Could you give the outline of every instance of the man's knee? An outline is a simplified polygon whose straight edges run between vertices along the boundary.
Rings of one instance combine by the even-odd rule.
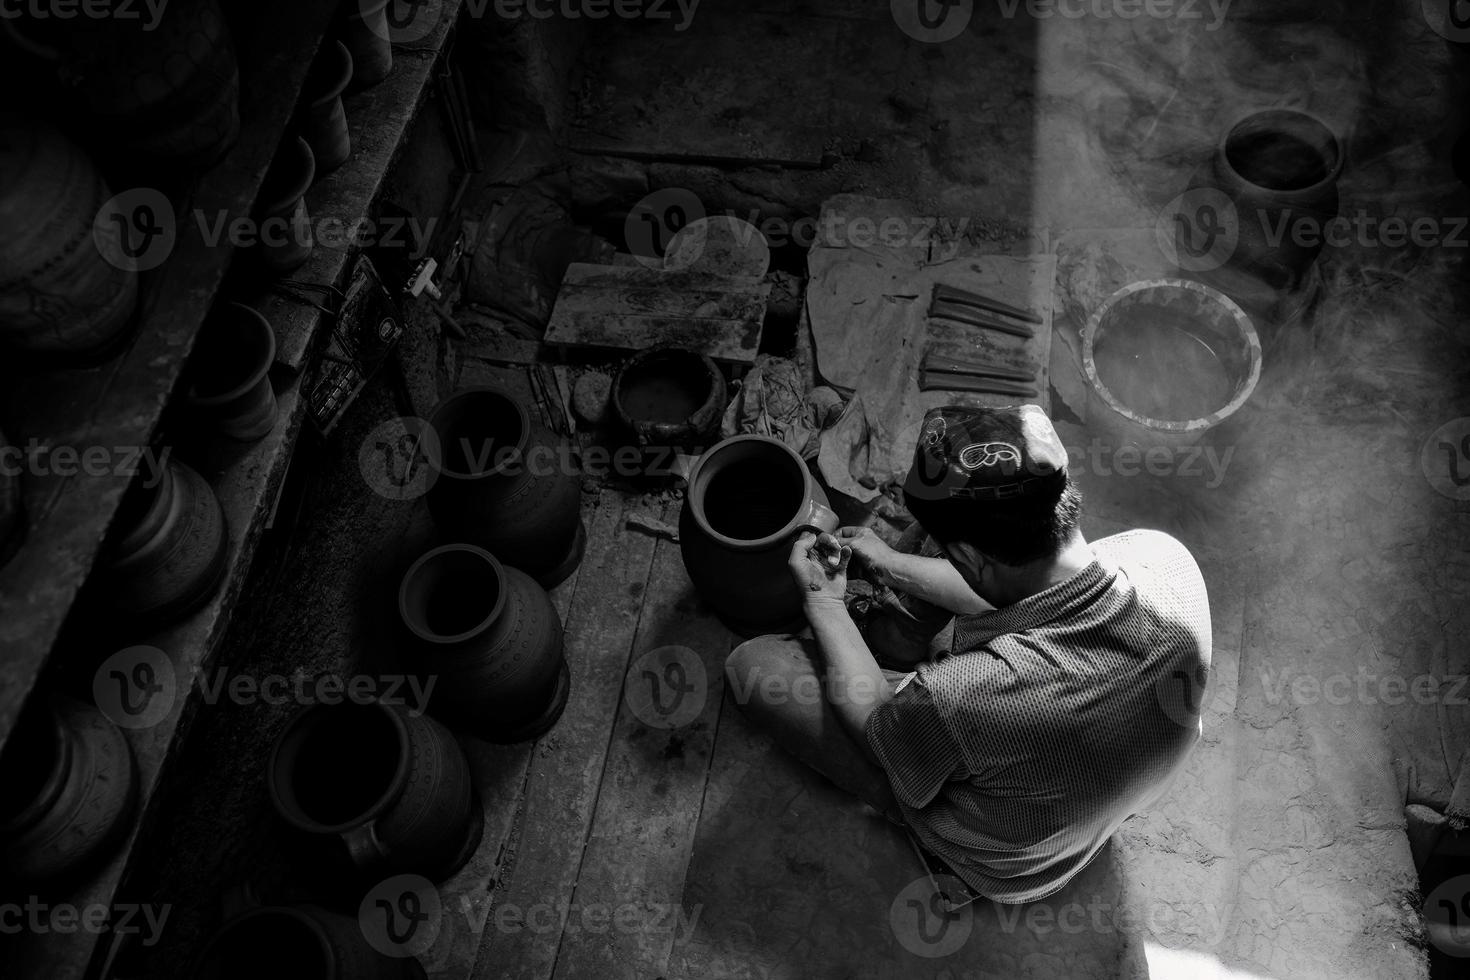
[[[803,683],[806,678],[815,682],[815,674],[809,653],[799,639],[773,635],[754,638],[737,646],[727,658],[725,666],[727,688],[740,708],[759,707],[776,707],[790,702],[796,689],[816,685]]]

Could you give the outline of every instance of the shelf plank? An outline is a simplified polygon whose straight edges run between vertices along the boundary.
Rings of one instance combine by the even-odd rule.
[[[84,369],[35,372],[15,360],[3,366],[4,416],[8,436],[21,444],[34,437],[52,446],[127,448],[148,447],[231,260],[233,248],[224,241],[210,246],[190,213],[250,215],[267,169],[295,108],[309,66],[337,5],[328,1],[263,0],[252,22],[260,26],[260,34],[236,37],[242,68],[242,134],[227,158],[198,180],[186,202],[178,202],[178,240],[170,260],[144,283],[137,329],[125,350],[107,364]],[[27,476],[23,492],[30,526],[25,547],[0,572],[0,727],[1,748],[47,661],[67,615],[93,565],[130,480],[125,473],[94,476]],[[267,32],[266,26],[290,24],[292,29]]]

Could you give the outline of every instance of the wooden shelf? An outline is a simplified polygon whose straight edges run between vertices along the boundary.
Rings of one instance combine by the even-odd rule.
[[[124,844],[88,881],[63,899],[76,906],[111,905],[131,873],[134,846],[151,822],[153,804],[200,705],[198,679],[224,638],[256,549],[270,519],[303,425],[308,424],[300,370],[324,325],[324,316],[313,306],[282,300],[259,304],[277,330],[283,363],[294,369],[286,383],[277,385],[278,417],[274,430],[262,441],[210,464],[191,460],[212,485],[224,509],[231,534],[225,585],[204,610],[146,641],[168,653],[176,665],[179,693],[168,717],[151,728],[126,732],[138,766],[139,808]],[[395,49],[394,74],[372,89],[348,98],[354,148],[352,160],[313,187],[306,197],[312,214],[348,218],[367,215],[428,92],[437,65],[463,0],[444,0],[444,15],[434,33],[410,50]],[[61,529],[53,530],[54,552],[64,545],[76,549],[43,574],[74,574],[76,580],[12,610],[10,591],[0,603],[0,616],[27,612],[32,630],[45,629],[46,650],[27,638],[29,675],[6,667],[4,732],[8,732],[25,694],[14,698],[12,684],[32,685],[105,531],[106,519],[83,535],[62,537]],[[28,935],[13,951],[17,975],[79,980],[94,975],[110,949],[107,935],[80,933]],[[355,252],[320,248],[294,278],[340,286]],[[148,422],[136,421],[134,430],[151,435],[193,338],[176,339],[164,364],[171,376],[167,386],[147,394]],[[200,323],[225,272],[196,258],[192,273],[203,278],[190,289],[187,310]],[[84,499],[112,514],[126,484],[120,488],[61,489],[49,515],[81,506]],[[270,143],[277,144],[290,116],[290,107],[274,116],[280,129]],[[123,360],[132,364],[143,346],[155,347],[141,336]],[[0,589],[21,580],[6,570]],[[9,638],[13,630],[0,624],[0,638]],[[32,564],[45,565],[48,556],[33,556]],[[97,427],[79,430],[96,439]],[[83,559],[82,537],[92,544]],[[299,92],[301,77],[293,76],[294,90]],[[32,544],[40,539],[34,526]]]
[[[3,418],[8,437],[20,444],[34,438],[53,446],[147,447],[153,442],[159,422],[232,259],[233,248],[224,241],[210,247],[194,220],[180,220],[178,242],[168,262],[144,282],[138,325],[127,348],[107,364],[85,369],[27,372],[24,364],[5,365]],[[40,477],[27,474],[23,489],[29,526],[24,548],[0,572],[0,730],[1,749],[48,659],[68,613],[90,571],[130,480],[127,475]],[[267,170],[296,107],[306,74],[335,11],[334,0],[263,0],[252,21],[259,34],[235,37],[241,64],[241,132],[237,144],[220,164],[198,180],[186,202],[174,202],[179,213],[250,215]]]

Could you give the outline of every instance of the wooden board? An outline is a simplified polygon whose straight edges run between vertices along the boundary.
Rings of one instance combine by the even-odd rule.
[[[610,731],[617,711],[630,650],[644,603],[645,583],[653,556],[654,540],[623,528],[629,500],[616,491],[604,490],[589,533],[587,553],[567,622],[566,652],[573,680],[568,705],[556,727],[538,742],[531,764],[519,826],[496,891],[472,977],[489,979],[551,978],[562,928],[558,904],[572,897],[602,778]],[[502,925],[511,922],[518,912],[522,926]],[[523,923],[532,915],[532,929]]]
[[[620,912],[628,917],[620,928],[569,930],[563,938],[555,975],[561,980],[595,977],[632,980],[664,975],[671,952],[691,939],[686,930],[696,911],[680,905],[688,863],[701,813],[707,774],[722,706],[724,660],[735,639],[699,598],[684,569],[679,544],[660,539],[649,578],[644,612],[633,648],[628,684],[663,683],[663,666],[677,661],[685,671],[683,692],[655,691],[670,714],[645,717],[649,704],[633,711],[626,696],[620,706],[592,827],[573,900],[580,909]],[[676,661],[660,659],[640,664],[641,659],[671,646],[688,652]],[[660,519],[676,523],[680,504],[671,502]],[[692,663],[699,663],[703,676],[693,676]]]
[[[578,263],[571,265],[563,281],[544,341],[559,350],[635,351],[666,342],[704,353],[719,363],[744,367],[753,364],[759,347],[770,286],[767,282],[622,266],[602,266]]]

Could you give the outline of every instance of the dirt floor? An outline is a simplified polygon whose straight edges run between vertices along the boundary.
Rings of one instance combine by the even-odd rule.
[[[1063,440],[1090,461],[1077,467],[1089,538],[1143,526],[1174,534],[1197,556],[1210,591],[1216,646],[1203,743],[1160,808],[1130,821],[1094,864],[1058,897],[1014,910],[983,903],[949,921],[926,917],[916,899],[920,870],[904,838],[752,734],[724,693],[720,664],[734,640],[692,593],[675,544],[626,527],[631,513],[675,521],[678,499],[589,485],[583,504],[590,542],[581,571],[553,594],[566,625],[574,693],[561,724],[531,747],[466,743],[486,797],[486,839],[471,866],[438,889],[444,911],[438,938],[423,958],[433,977],[589,977],[1300,978],[1425,978],[1428,962],[1402,808],[1410,801],[1445,807],[1455,787],[1470,718],[1449,696],[1396,702],[1384,685],[1464,677],[1470,616],[1470,515],[1424,448],[1438,428],[1468,414],[1464,248],[1398,249],[1362,242],[1324,255],[1322,296],[1310,316],[1288,325],[1264,324],[1266,366],[1253,400],[1202,444],[1197,468],[1149,475],[1086,454],[1095,437],[1063,343],[1054,345],[1053,403]],[[1225,23],[1005,18],[982,2],[964,39],[928,46],[904,36],[881,5],[860,16],[838,3],[706,3],[686,34],[609,23],[585,49],[574,93],[567,178],[580,216],[621,213],[650,189],[689,188],[712,210],[800,216],[840,191],[908,199],[938,214],[970,217],[981,239],[1054,248],[1081,233],[1153,230],[1159,207],[1181,191],[1230,118],[1261,104],[1307,107],[1334,124],[1348,149],[1343,213],[1465,215],[1468,197],[1449,169],[1448,146],[1462,118],[1450,81],[1462,70],[1412,7],[1363,17],[1354,5],[1237,3]],[[346,429],[322,447],[300,533],[258,577],[222,661],[252,673],[359,669],[389,656],[383,608],[399,569],[425,542],[421,509],[379,497],[364,484],[357,451],[382,421],[421,409],[388,378],[370,388]],[[201,717],[151,847],[159,870],[134,897],[177,906],[174,923],[138,976],[188,976],[187,957],[241,885],[263,900],[343,899],[276,827],[261,780],[283,709],[222,704]],[[705,669],[694,720],[673,731],[650,726],[623,694],[653,651],[687,647]],[[436,382],[439,395],[470,381],[526,385],[525,372],[486,365],[471,344],[457,347]],[[1350,697],[1324,696],[1335,678],[1350,678]]]

